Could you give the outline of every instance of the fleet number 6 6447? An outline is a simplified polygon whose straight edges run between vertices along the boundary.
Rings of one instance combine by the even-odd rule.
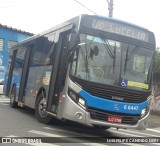
[[[138,110],[138,106],[128,105],[124,105],[124,109],[127,110]]]

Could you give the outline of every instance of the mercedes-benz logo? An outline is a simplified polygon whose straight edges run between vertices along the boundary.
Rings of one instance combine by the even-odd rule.
[[[115,110],[119,110],[118,104],[115,104],[114,107]]]

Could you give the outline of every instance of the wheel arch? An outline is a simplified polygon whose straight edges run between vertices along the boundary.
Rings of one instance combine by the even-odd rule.
[[[16,101],[17,89],[16,84],[14,83],[11,88],[9,96],[10,98],[10,107],[14,108],[18,107],[18,105]]]
[[[9,98],[10,96],[12,91],[14,86],[15,86],[16,90],[15,94],[18,94],[17,93],[17,88],[16,83],[13,83],[10,89],[9,94]],[[16,95],[16,96],[17,96],[18,95]]]
[[[52,117],[47,113],[46,115],[46,108],[45,108],[46,102],[41,102],[44,101],[44,96],[46,99],[46,91],[44,87],[41,87],[38,91],[36,98],[35,105],[35,116],[38,120],[39,121],[42,123],[48,124],[47,123],[51,122]],[[45,109],[45,112],[44,110]]]
[[[36,94],[35,106],[36,106],[37,99],[38,99],[41,94],[43,94],[44,97],[46,97],[46,89],[43,87],[41,87],[38,91],[37,96]]]

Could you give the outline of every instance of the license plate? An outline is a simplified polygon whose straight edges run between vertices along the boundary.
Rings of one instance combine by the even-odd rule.
[[[108,122],[117,123],[122,123],[122,117],[114,116],[108,116]]]

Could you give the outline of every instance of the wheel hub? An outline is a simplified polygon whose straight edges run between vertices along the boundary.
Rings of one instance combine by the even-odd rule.
[[[45,117],[49,114],[46,113],[46,99],[44,98],[40,101],[39,106],[39,114],[41,117]]]

